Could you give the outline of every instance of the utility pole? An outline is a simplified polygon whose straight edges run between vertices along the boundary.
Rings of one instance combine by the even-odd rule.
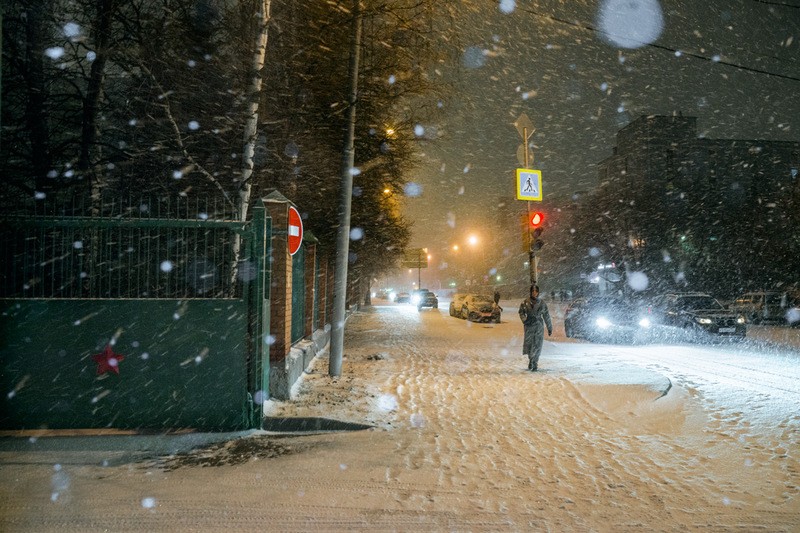
[[[417,290],[421,289],[421,265],[422,255],[423,249],[419,248],[421,249],[418,249],[417,268],[418,272],[418,281]]]
[[[336,259],[334,285],[334,298],[329,361],[329,376],[340,376],[342,368],[344,328],[345,320],[350,230],[350,223],[354,162],[354,139],[358,82],[359,56],[361,41],[361,25],[362,15],[360,7],[360,0],[353,0],[353,23],[349,66],[350,88],[348,115],[348,126],[345,136],[342,168],[339,213],[339,224],[337,233]]]

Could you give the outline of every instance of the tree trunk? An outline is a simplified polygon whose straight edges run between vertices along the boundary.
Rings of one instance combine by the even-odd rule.
[[[103,87],[105,68],[108,58],[111,33],[111,26],[115,4],[114,0],[99,0],[95,32],[95,48],[96,58],[92,63],[85,97],[83,101],[82,122],[82,132],[78,168],[83,171],[89,170],[92,165],[91,153],[97,136],[97,112]]]
[[[263,0],[259,17],[258,29],[253,56],[252,75],[248,95],[248,107],[245,119],[245,125],[243,139],[242,165],[238,207],[239,219],[244,222],[247,218],[247,214],[250,201],[252,186],[251,179],[253,171],[255,146],[257,138],[259,116],[258,112],[260,100],[264,66],[268,39],[268,27],[270,19],[271,0]]]
[[[95,49],[96,57],[92,64],[85,97],[83,101],[82,120],[82,127],[78,168],[81,173],[88,175],[91,186],[91,202],[93,215],[99,214],[101,200],[100,196],[105,183],[104,177],[93,167],[93,156],[97,135],[97,118],[99,105],[102,94],[105,75],[105,67],[108,59],[111,37],[111,28],[115,6],[115,0],[100,0],[97,5],[98,11],[94,30],[95,34]]]
[[[252,185],[251,178],[253,173],[255,146],[257,138],[259,115],[258,111],[260,101],[264,67],[268,38],[268,29],[270,18],[271,0],[262,0],[258,23],[258,27],[253,54],[252,68],[250,85],[247,93],[248,97],[248,107],[245,118],[245,125],[243,137],[242,165],[237,209],[239,221],[246,222],[251,198]],[[241,235],[235,234],[232,248],[233,260],[231,286],[235,288],[241,253]]]
[[[46,189],[49,181],[46,176],[51,169],[50,136],[48,122],[48,115],[47,94],[44,71],[44,54],[45,30],[43,26],[42,15],[43,5],[33,5],[26,12],[26,50],[25,67],[27,71],[26,79],[28,96],[25,116],[30,138],[31,148],[31,158],[34,175],[35,189],[41,191]]]

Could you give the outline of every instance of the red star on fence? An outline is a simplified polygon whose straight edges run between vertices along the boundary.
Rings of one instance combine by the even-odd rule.
[[[93,360],[97,363],[97,375],[101,375],[107,372],[112,372],[119,375],[119,363],[126,358],[123,355],[114,353],[112,349],[111,345],[107,345],[102,353],[96,354],[92,356]]]

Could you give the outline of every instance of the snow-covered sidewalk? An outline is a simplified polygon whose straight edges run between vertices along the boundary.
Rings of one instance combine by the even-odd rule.
[[[527,372],[520,352],[522,328],[508,308],[502,324],[480,325],[449,317],[446,309],[424,310],[399,306],[373,306],[354,314],[347,323],[342,377],[327,376],[328,360],[321,356],[296,388],[293,402],[270,401],[267,414],[274,417],[317,417],[374,426],[370,430],[300,435],[257,432],[189,452],[147,460],[139,458],[101,462],[115,451],[61,450],[41,439],[25,449],[0,448],[2,487],[0,494],[0,529],[10,531],[152,531],[289,530],[628,531],[746,530],[791,531],[800,523],[800,416],[797,412],[775,413],[775,427],[752,426],[745,413],[710,409],[696,390],[680,386],[654,368],[622,363],[606,364],[602,354],[617,349],[611,346],[589,346],[563,338],[563,328],[546,341],[538,373]]]

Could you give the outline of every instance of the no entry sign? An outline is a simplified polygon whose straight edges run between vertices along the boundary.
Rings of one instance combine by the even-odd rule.
[[[302,220],[299,213],[295,207],[289,205],[288,222],[288,246],[289,252],[292,256],[299,250],[302,243],[303,233],[303,227]]]

